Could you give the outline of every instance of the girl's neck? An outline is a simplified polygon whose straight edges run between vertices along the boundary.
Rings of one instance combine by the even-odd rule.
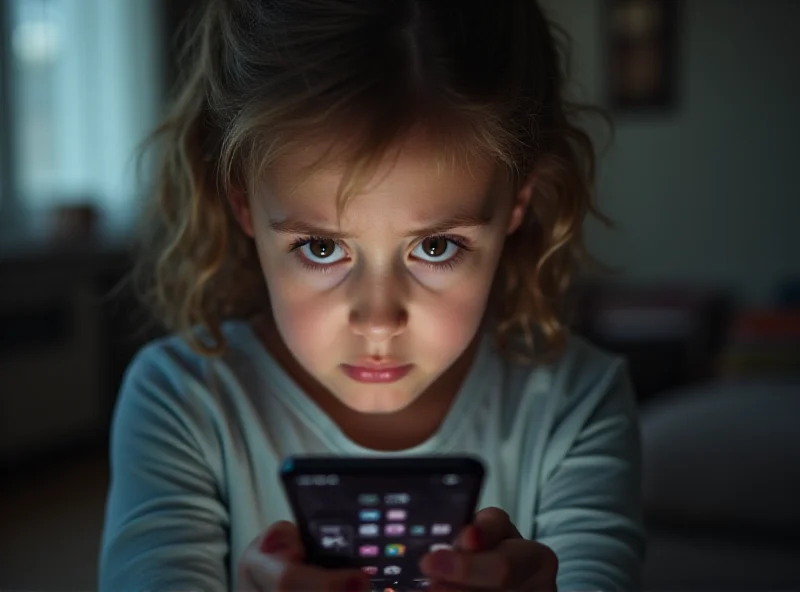
[[[342,403],[303,369],[285,345],[268,314],[254,320],[253,325],[257,334],[271,355],[314,403],[355,443],[366,448],[383,451],[397,451],[411,448],[425,442],[439,429],[455,398],[474,359],[481,333],[477,335],[463,355],[410,404],[401,410],[390,414],[366,414],[355,411]]]

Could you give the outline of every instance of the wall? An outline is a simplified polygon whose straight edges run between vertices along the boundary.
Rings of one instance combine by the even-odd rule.
[[[10,103],[11,135],[2,129],[3,141],[12,141],[14,186],[6,188],[15,201],[14,220],[1,220],[9,231],[27,238],[24,231],[39,231],[50,208],[64,203],[89,202],[98,208],[109,227],[127,229],[143,188],[136,167],[137,146],[161,118],[164,96],[162,58],[166,51],[162,46],[161,0],[76,0],[53,3],[53,10],[36,10],[37,5],[18,0],[4,4],[14,51],[0,56],[14,59],[9,72]]]
[[[607,262],[617,266],[632,279],[684,279],[731,286],[744,299],[757,304],[769,301],[776,283],[788,274],[800,272],[800,193],[797,182],[800,157],[796,136],[800,129],[800,37],[795,29],[800,19],[800,3],[795,0],[706,0],[682,2],[678,46],[678,104],[673,112],[659,115],[617,116],[615,143],[602,160],[598,192],[601,205],[618,225],[612,233],[590,223],[588,231],[591,248]],[[603,0],[542,0],[542,5],[573,37],[574,96],[595,102],[602,101],[604,52]]]

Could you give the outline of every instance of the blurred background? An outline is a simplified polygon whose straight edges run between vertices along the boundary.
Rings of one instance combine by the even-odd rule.
[[[582,278],[575,290],[575,331],[627,357],[639,397],[643,436],[645,513],[650,541],[644,582],[650,590],[800,589],[800,197],[798,182],[800,115],[800,1],[791,0],[545,0],[542,6],[573,37],[571,97],[608,108],[617,129],[612,140],[593,122],[588,123],[603,148],[597,201],[617,226],[612,230],[587,222],[590,248],[615,274]],[[130,268],[133,224],[147,184],[148,162],[136,173],[134,149],[160,117],[175,76],[175,34],[193,0],[0,0],[0,535],[0,590],[90,590],[96,587],[96,563],[108,477],[106,437],[119,381],[131,356],[146,338],[131,293],[114,289]]]

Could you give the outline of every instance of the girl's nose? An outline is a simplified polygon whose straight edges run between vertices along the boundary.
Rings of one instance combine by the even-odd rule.
[[[403,283],[400,278],[382,276],[378,277],[373,275],[362,280],[353,292],[354,296],[350,312],[349,324],[354,333],[374,342],[381,342],[386,341],[400,334],[406,329],[408,322],[408,314],[405,302]]]

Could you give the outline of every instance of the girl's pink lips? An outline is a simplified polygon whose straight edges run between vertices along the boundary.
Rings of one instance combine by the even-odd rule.
[[[341,364],[341,367],[345,374],[354,380],[365,383],[388,383],[395,382],[401,379],[409,373],[413,366],[412,364],[396,365],[398,364],[378,364],[360,365],[356,366],[347,364]]]

